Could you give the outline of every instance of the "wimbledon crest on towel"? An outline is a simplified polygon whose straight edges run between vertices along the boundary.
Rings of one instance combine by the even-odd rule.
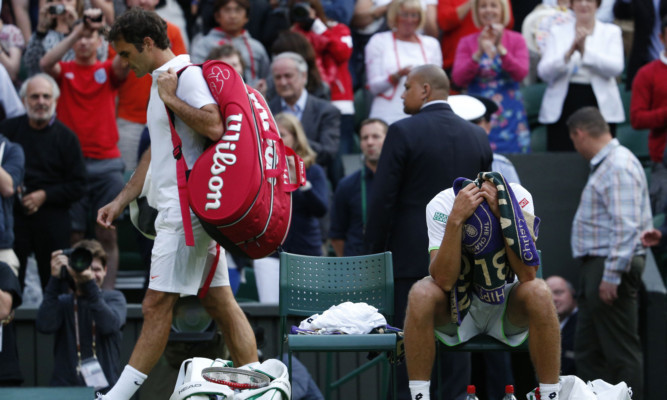
[[[479,254],[484,253],[485,249],[489,245],[491,236],[493,232],[493,228],[489,212],[481,207],[477,209],[485,214],[482,218],[477,214],[473,214],[472,217],[467,220],[464,229],[463,245],[467,252],[471,254]]]

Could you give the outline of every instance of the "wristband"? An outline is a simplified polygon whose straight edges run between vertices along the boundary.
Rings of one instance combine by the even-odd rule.
[[[307,180],[306,183],[306,184],[299,188],[299,191],[307,191],[311,189],[312,188],[312,184],[311,182]]]
[[[312,25],[311,30],[316,34],[320,35],[322,34],[328,29],[326,25],[318,18],[317,18]]]

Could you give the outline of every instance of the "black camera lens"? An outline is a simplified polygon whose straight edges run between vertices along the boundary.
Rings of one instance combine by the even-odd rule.
[[[79,246],[78,248],[71,249],[73,248],[63,250],[63,254],[69,257],[69,265],[73,270],[77,272],[81,272],[87,269],[91,266],[93,259],[92,253],[88,250]]]
[[[94,17],[87,16],[84,18],[91,22],[101,22],[103,17],[103,16],[100,12],[100,14]]]
[[[65,11],[65,6],[62,4],[56,4],[58,5],[53,5],[49,6],[48,12],[51,14],[55,15],[59,15],[64,13]]]

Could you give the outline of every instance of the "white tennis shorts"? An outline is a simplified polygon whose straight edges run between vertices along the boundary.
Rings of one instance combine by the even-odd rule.
[[[148,287],[153,290],[171,293],[179,293],[183,295],[196,295],[200,287],[204,285],[217,251],[220,251],[216,270],[210,287],[230,286],[224,249],[209,237],[195,216],[192,216],[192,224],[195,241],[195,247],[186,246],[183,224],[180,209],[171,208],[160,211],[155,222],[156,236],[152,252]]]
[[[474,294],[472,294],[472,300],[470,309],[464,318],[460,326],[455,323],[450,323],[444,326],[436,327],[435,332],[436,337],[447,346],[454,346],[463,343],[480,334],[484,333],[496,339],[513,347],[521,345],[526,339],[528,335],[528,328],[522,328],[511,325],[505,315],[508,301],[496,305],[483,302]],[[504,290],[506,299],[508,299],[511,291],[520,282],[516,281],[505,285]]]

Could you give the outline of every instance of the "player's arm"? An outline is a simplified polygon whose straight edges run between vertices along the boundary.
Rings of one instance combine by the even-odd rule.
[[[170,68],[169,70],[160,74],[157,81],[159,96],[167,107],[179,118],[195,131],[213,141],[217,141],[222,137],[224,127],[221,115],[217,104],[208,104],[198,109],[191,106],[182,100],[176,95],[176,91],[178,84],[178,77],[175,71]]]
[[[533,266],[529,266],[523,263],[518,255],[515,254],[505,239],[505,247],[507,260],[512,270],[517,276],[520,282],[526,282],[535,279],[537,274],[537,268]],[[498,205],[497,189],[494,185],[487,181],[482,184],[481,193],[483,197],[487,202],[493,214],[500,219],[500,213]]]
[[[512,270],[517,276],[520,282],[525,282],[530,281],[536,279],[537,275],[537,268],[533,266],[529,266],[525,264],[521,261],[520,257],[516,255],[509,245],[505,241],[506,256]]]
[[[431,251],[431,262],[429,268],[430,275],[434,280],[443,290],[448,292],[452,290],[460,274],[461,264],[461,247],[463,231],[463,227],[466,221],[474,212],[484,199],[480,190],[473,183],[460,190],[455,199],[451,212],[448,217],[445,228],[445,232],[439,249]]]

